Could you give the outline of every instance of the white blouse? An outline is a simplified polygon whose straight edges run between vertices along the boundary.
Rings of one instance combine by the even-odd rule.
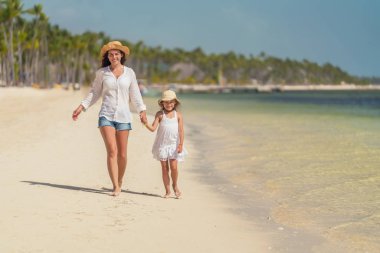
[[[81,103],[85,109],[87,109],[94,104],[101,96],[103,100],[99,114],[99,118],[103,116],[109,120],[121,123],[128,123],[132,122],[132,117],[129,106],[130,100],[138,112],[146,110],[146,106],[143,102],[134,71],[130,68],[124,66],[124,71],[117,79],[109,67],[100,68],[96,73],[96,76],[91,89],[88,95]]]

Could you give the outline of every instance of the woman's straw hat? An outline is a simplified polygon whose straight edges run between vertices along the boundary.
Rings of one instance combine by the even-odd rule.
[[[180,101],[177,98],[175,92],[171,90],[167,90],[162,93],[162,97],[158,100],[158,103],[161,104],[161,102],[167,101],[176,100],[176,101],[179,105]]]
[[[102,58],[106,52],[110,50],[118,50],[122,51],[125,55],[129,55],[130,50],[129,49],[127,46],[123,46],[121,42],[117,41],[112,41],[106,44],[101,48],[101,50],[100,54]]]

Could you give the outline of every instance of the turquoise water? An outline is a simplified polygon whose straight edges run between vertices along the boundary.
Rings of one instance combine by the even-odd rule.
[[[209,173],[214,172],[224,180],[252,199],[240,204],[248,207],[253,206],[258,198],[267,202],[270,207],[270,218],[280,224],[322,236],[330,242],[339,244],[353,252],[380,252],[380,92],[296,92],[261,94],[179,94],[185,121],[189,128],[186,136],[196,143],[196,148],[200,151],[199,162]]]

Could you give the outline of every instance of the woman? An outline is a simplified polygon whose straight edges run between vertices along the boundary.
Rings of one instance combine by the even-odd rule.
[[[99,115],[98,125],[106,147],[107,153],[107,164],[108,170],[113,186],[112,196],[116,196],[120,195],[123,178],[127,163],[127,148],[129,132],[132,129],[131,124],[132,118],[129,106],[129,99],[139,113],[141,122],[146,122],[146,107],[143,102],[134,71],[130,68],[124,66],[125,58],[129,53],[129,48],[123,45],[118,41],[112,41],[105,45],[101,48],[102,66],[96,73],[95,79],[92,85],[92,88],[87,96],[75,110],[72,115],[73,120],[76,120],[81,112],[86,110],[96,102],[102,96],[102,103]]]

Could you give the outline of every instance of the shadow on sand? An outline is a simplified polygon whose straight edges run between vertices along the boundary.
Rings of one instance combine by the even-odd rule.
[[[142,195],[146,196],[157,197],[162,198],[162,196],[157,194],[153,194],[144,192],[137,192],[129,190],[122,190],[122,192],[132,194]],[[113,189],[105,188],[103,186],[102,190],[104,190],[109,192]]]
[[[24,183],[28,183],[31,185],[41,185],[46,186],[63,189],[76,191],[80,191],[94,193],[100,194],[109,195],[112,190],[112,189],[105,188],[97,189],[88,188],[75,186],[65,185],[55,184],[42,182],[30,181],[19,181]],[[138,192],[127,190],[122,190],[122,192],[132,194],[155,197],[161,197],[160,195],[147,193],[143,192]]]

